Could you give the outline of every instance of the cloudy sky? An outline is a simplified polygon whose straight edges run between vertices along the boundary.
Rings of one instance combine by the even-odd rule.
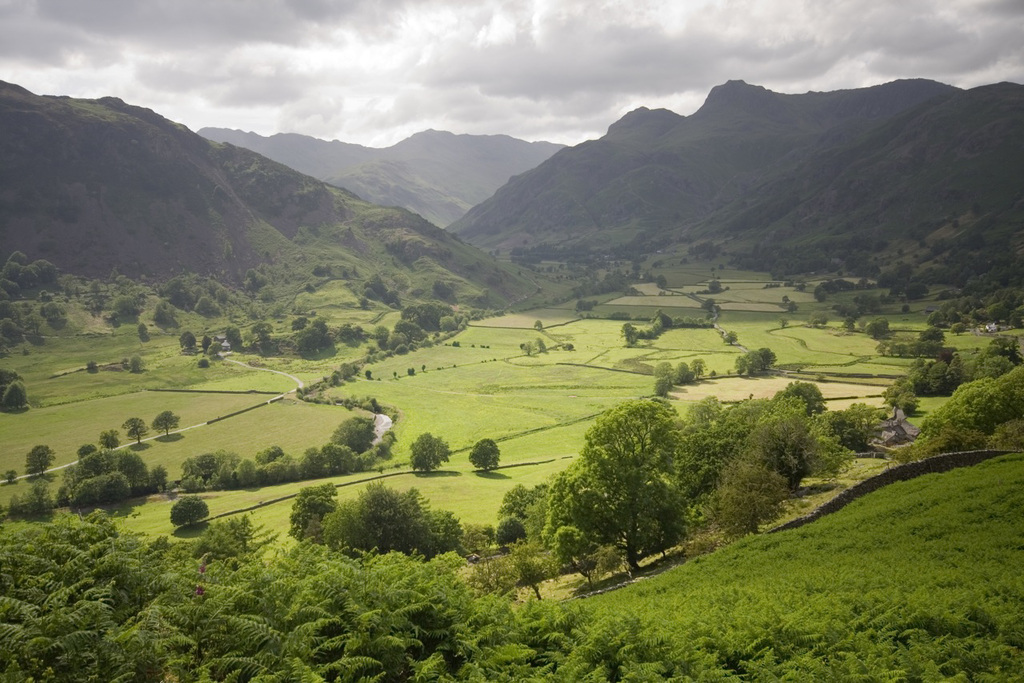
[[[195,130],[209,125],[264,133],[294,132],[382,147],[426,128],[478,134],[503,134],[572,144],[599,136],[621,115],[641,105],[689,114],[700,106],[712,86],[734,78],[788,93],[860,87],[902,78],[926,77],[965,88],[1005,80],[1024,84],[1024,0],[360,0],[0,0],[0,80],[16,83],[36,93],[92,97],[111,95],[152,109]]]

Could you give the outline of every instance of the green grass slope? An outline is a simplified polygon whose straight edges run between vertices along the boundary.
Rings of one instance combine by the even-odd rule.
[[[1024,670],[1024,577],[1020,572],[1024,542],[1024,454],[1003,457],[969,468],[890,485],[811,525],[777,534],[749,537],[722,550],[626,588],[587,600],[589,606],[606,615],[632,614],[667,641],[691,674],[718,672],[758,680],[1019,680]]]

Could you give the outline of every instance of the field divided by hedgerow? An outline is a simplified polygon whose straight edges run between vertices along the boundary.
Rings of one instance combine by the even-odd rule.
[[[1018,680],[1024,668],[1024,577],[1019,570],[1024,538],[1024,454],[1001,457],[976,466],[892,484],[813,524],[781,533],[749,537],[726,548],[626,588],[585,601],[603,615],[630,615],[668,639],[678,658],[692,664],[695,672],[704,669],[761,680],[937,680],[960,676],[957,680]]]

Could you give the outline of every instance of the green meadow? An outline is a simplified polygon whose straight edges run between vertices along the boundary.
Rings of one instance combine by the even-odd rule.
[[[593,311],[577,312],[575,299],[545,303],[543,307],[474,320],[458,334],[411,352],[365,363],[353,380],[319,391],[319,403],[301,401],[293,396],[208,425],[210,420],[257,405],[297,387],[290,375],[308,385],[330,375],[340,363],[361,359],[373,345],[339,346],[313,357],[231,354],[239,363],[215,360],[200,369],[196,356],[181,354],[177,336],[185,329],[213,334],[238,321],[210,320],[187,314],[176,329],[163,330],[151,324],[148,339],[141,341],[134,325],[113,326],[74,308],[66,328],[6,357],[4,364],[25,377],[33,408],[19,413],[0,413],[0,470],[24,471],[25,453],[37,443],[54,448],[58,467],[75,461],[77,448],[136,415],[148,423],[162,410],[174,411],[188,430],[166,437],[151,433],[142,445],[133,445],[149,466],[166,466],[171,481],[179,478],[183,460],[202,453],[228,451],[248,458],[273,445],[298,458],[307,448],[322,446],[351,411],[328,402],[374,398],[394,417],[392,458],[381,467],[392,487],[417,487],[435,507],[453,510],[464,522],[493,523],[503,493],[517,483],[530,485],[546,481],[568,464],[583,444],[584,434],[597,415],[624,400],[653,394],[653,366],[704,360],[708,374],[702,382],[676,387],[669,396],[682,415],[692,403],[713,396],[728,402],[771,396],[795,379],[817,382],[830,407],[841,409],[857,401],[881,406],[881,394],[890,379],[850,377],[854,374],[899,375],[912,361],[879,356],[876,341],[859,332],[847,332],[834,319],[824,326],[807,327],[808,315],[829,311],[833,301],[817,302],[809,291],[774,286],[766,275],[691,264],[664,268],[667,290],[652,282],[638,284],[629,296],[601,295]],[[346,287],[332,282],[314,291],[296,294],[289,313],[275,316],[272,335],[287,336],[298,314],[322,316],[331,325],[393,326],[401,317],[394,309],[362,309]],[[274,530],[286,526],[291,501],[266,504],[316,482],[299,482],[253,490],[204,493],[213,515],[259,506],[253,517]],[[641,328],[658,309],[673,316],[702,317],[701,301],[709,296],[722,306],[718,325],[738,335],[738,345],[724,344],[720,331],[710,328],[676,328],[627,348],[622,335],[623,320],[606,319],[609,313],[625,314]],[[443,471],[429,477],[406,474],[411,441],[427,431],[446,440],[454,453]],[[118,508],[129,526],[154,535],[172,534],[168,513],[172,496],[159,495]],[[781,367],[802,372],[758,378],[737,377],[733,368],[743,349],[772,348]],[[502,465],[514,465],[486,475],[474,472],[467,459],[470,446],[484,437],[498,441]],[[896,329],[924,329],[924,306],[914,313],[886,310]],[[372,472],[327,480],[340,485],[339,496],[354,496]],[[967,353],[988,343],[987,337],[948,335],[950,344]],[[0,504],[29,488],[25,479],[0,487]],[[146,367],[140,374],[121,370],[120,360],[138,354]],[[712,273],[718,277],[724,291],[703,295]],[[782,296],[799,304],[796,313],[783,310]],[[941,399],[922,401],[922,412],[934,411]],[[99,364],[96,373],[84,370],[90,360]],[[188,393],[155,389],[195,390],[220,393]],[[59,486],[60,471],[46,476]]]

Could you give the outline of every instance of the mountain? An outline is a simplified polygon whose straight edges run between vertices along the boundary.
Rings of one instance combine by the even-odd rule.
[[[814,153],[779,167],[739,198],[718,209],[693,229],[694,233],[739,242],[732,249],[740,265],[783,272],[804,272],[835,265],[864,274],[872,273],[872,260],[900,261],[903,252],[912,253],[931,281],[961,284],[984,272],[1005,281],[998,271],[1019,271],[1018,256],[1024,252],[1024,85],[1001,83],[953,93],[913,107],[855,136],[849,135],[818,146]]]
[[[892,231],[955,213],[967,213],[976,202],[989,207],[1014,204],[1012,185],[1020,186],[1020,130],[1024,123],[1017,102],[1020,86],[1007,84],[967,91],[927,80],[904,80],[862,89],[787,95],[734,80],[714,88],[698,111],[687,118],[665,110],[637,109],[613,124],[602,138],[560,151],[545,163],[511,181],[449,228],[476,245],[539,252],[580,253],[589,249],[644,253],[696,239],[727,240],[750,252],[770,238],[773,245],[795,247],[826,218],[833,227],[870,219],[872,227]],[[984,183],[999,167],[1010,172],[989,188]],[[794,221],[807,229],[779,232],[778,222]],[[943,179],[939,164],[954,163],[956,176]]]
[[[17,250],[50,261],[66,272],[89,276],[108,276],[114,268],[123,275],[162,278],[189,271],[239,283],[248,269],[263,264],[285,264],[292,271],[321,272],[377,272],[399,284],[405,296],[429,295],[432,284],[440,281],[461,300],[496,307],[533,292],[536,287],[515,272],[416,215],[402,209],[379,207],[241,147],[214,143],[151,111],[113,98],[90,100],[35,95],[16,85],[0,82],[0,251],[3,256]]]
[[[336,186],[343,187],[376,204],[402,207],[418,213],[437,225],[444,227],[461,217],[472,206],[486,199],[513,176],[535,167],[564,146],[547,142],[528,142],[507,136],[456,135],[448,132],[430,130],[418,133],[390,147],[380,149],[336,141],[327,141],[296,134],[281,134],[265,137],[254,133],[220,128],[203,128],[198,133],[212,140],[250,149],[286,165]]]

